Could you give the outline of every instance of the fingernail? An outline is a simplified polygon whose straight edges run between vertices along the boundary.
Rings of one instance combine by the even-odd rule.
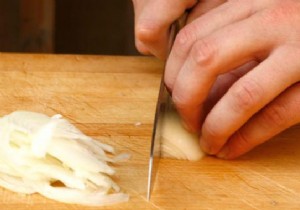
[[[211,148],[210,150],[210,146],[208,142],[209,141],[207,141],[202,138],[200,138],[200,146],[202,150],[206,153],[210,154],[211,150],[210,152]]]
[[[228,159],[227,158],[229,154],[229,148],[230,147],[226,146],[216,155],[218,158],[224,159]]]
[[[181,123],[182,125],[188,132],[193,133],[197,133],[197,130],[192,126],[184,120],[181,120]]]

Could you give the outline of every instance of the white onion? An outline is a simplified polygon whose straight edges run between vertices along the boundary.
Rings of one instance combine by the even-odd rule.
[[[17,111],[0,118],[0,186],[15,192],[28,194],[39,193],[48,198],[62,202],[80,204],[85,205],[98,206],[113,204],[128,201],[129,197],[127,194],[120,192],[120,188],[109,176],[116,172],[107,162],[117,162],[126,160],[130,157],[126,154],[121,154],[114,157],[108,156],[106,153],[114,154],[114,149],[110,145],[104,144],[85,135],[79,130],[60,115],[55,115],[51,117],[39,113],[24,111]],[[55,182],[60,182],[64,186],[53,186]]]
[[[161,153],[163,157],[169,157],[177,159],[181,159],[195,161],[200,159],[205,155],[200,148],[198,135],[190,133],[183,127],[179,116],[174,107],[168,107],[162,122],[162,128],[161,133],[162,137],[161,142]]]

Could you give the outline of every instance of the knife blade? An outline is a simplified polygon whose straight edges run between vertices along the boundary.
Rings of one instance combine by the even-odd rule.
[[[163,70],[160,86],[158,98],[156,106],[156,110],[154,120],[152,137],[151,142],[150,154],[149,165],[148,175],[147,192],[147,200],[150,200],[153,184],[155,181],[156,176],[159,163],[159,160],[161,156],[161,131],[163,122],[164,114],[168,108],[171,100],[167,90],[164,83],[164,72]],[[185,23],[186,17],[186,13],[172,24],[170,30],[168,50],[168,54],[169,54],[173,45],[177,32],[182,28]]]

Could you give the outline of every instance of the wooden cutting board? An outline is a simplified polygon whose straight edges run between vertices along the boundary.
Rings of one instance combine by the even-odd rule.
[[[81,56],[73,55],[50,55],[0,54],[0,116],[19,109],[36,111],[51,115],[61,113],[85,133],[99,139],[116,147],[117,151],[130,153],[133,157],[127,162],[116,166],[117,173],[114,178],[131,197],[129,202],[102,208],[88,207],[59,203],[37,195],[26,196],[10,192],[0,188],[0,210],[8,209],[21,210],[25,209],[38,210],[75,210],[112,209],[204,209],[281,209],[300,209],[300,126],[295,126],[264,145],[237,160],[231,161],[223,161],[208,156],[198,162],[191,162],[165,159],[161,159],[151,202],[146,201],[146,188],[150,142],[155,107],[163,64],[153,58],[138,57]]]

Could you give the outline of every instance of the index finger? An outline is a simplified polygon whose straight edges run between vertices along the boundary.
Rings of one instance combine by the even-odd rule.
[[[143,1],[133,0],[134,5],[135,9],[135,32],[136,46],[140,51],[145,52],[149,52],[158,57],[162,59],[166,58],[167,52],[169,33],[169,28],[172,23],[184,13],[186,9],[193,7],[197,2],[197,0],[153,0]]]

